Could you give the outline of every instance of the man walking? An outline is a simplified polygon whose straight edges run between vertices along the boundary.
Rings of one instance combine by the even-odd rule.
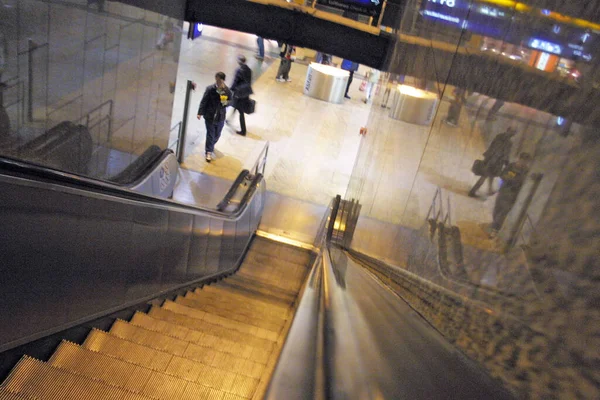
[[[483,154],[483,170],[479,179],[471,189],[468,194],[471,197],[476,197],[476,192],[483,184],[486,179],[488,179],[488,194],[490,195],[494,194],[493,189],[493,180],[500,175],[504,167],[508,164],[512,145],[511,139],[516,133],[515,128],[508,128],[507,131],[496,136],[488,148]]]
[[[344,59],[341,65],[341,69],[345,70],[349,72],[349,77],[345,91],[345,93],[344,97],[347,99],[351,99],[351,98],[348,94],[349,89],[353,79],[354,72],[358,70],[359,66],[359,64],[349,60]]]
[[[493,213],[493,221],[490,228],[490,238],[496,236],[508,214],[516,202],[520,190],[524,183],[529,170],[529,165],[532,158],[529,153],[521,153],[517,161],[508,165],[501,174],[502,184],[499,190],[498,196],[495,203]]]
[[[231,92],[225,84],[226,75],[222,72],[217,72],[215,76],[215,84],[208,86],[205,91],[199,106],[197,117],[200,120],[204,115],[206,130],[205,153],[205,158],[207,162],[211,162],[214,151],[214,147],[220,137],[224,125],[226,114],[226,109],[232,97]]]
[[[234,109],[231,115],[232,118],[236,111],[239,112],[240,130],[235,132],[238,134],[244,136],[246,135],[246,129],[244,112],[248,109],[249,97],[253,92],[251,87],[252,75],[252,71],[246,64],[246,58],[242,55],[238,55],[238,69],[236,70],[234,80],[230,88],[233,93],[233,101],[232,105]]]

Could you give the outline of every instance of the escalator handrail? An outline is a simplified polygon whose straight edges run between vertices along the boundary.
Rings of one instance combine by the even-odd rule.
[[[165,149],[151,159],[147,161],[141,170],[137,177],[130,181],[125,181],[121,178],[126,170],[136,162],[139,158],[118,174],[111,176],[107,181],[114,184],[122,187],[126,187],[130,188],[138,185],[144,181],[147,177],[149,172],[153,170],[172,154],[175,153],[170,149]]]
[[[16,177],[31,181],[43,182],[75,190],[83,190],[105,195],[110,195],[136,202],[140,202],[160,208],[197,215],[211,216],[222,219],[235,220],[241,217],[254,195],[263,178],[262,174],[256,174],[253,178],[246,193],[240,202],[239,207],[232,211],[220,211],[207,207],[187,205],[175,201],[130,190],[126,187],[73,174],[5,157],[0,155],[0,179],[2,175]]]
[[[250,173],[248,170],[244,169],[239,174],[234,182],[222,200],[217,204],[216,208],[218,211],[222,211],[230,204],[231,200],[236,192],[238,188],[248,176]]]

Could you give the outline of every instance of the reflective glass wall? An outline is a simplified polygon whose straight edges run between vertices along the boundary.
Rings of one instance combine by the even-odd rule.
[[[169,133],[182,23],[169,17],[116,2],[100,0],[39,1],[35,0],[5,0],[0,3],[0,78],[1,85],[0,120],[0,154],[106,180],[121,171],[152,145],[166,149]]]
[[[597,302],[600,253],[600,196],[598,117],[598,64],[600,57],[600,26],[581,15],[567,16],[515,2],[448,0],[410,1],[404,11],[388,70],[379,80],[368,124],[345,198],[360,202],[360,215],[350,248],[383,261],[406,273],[406,299],[449,339],[523,398],[597,398],[600,320]]]

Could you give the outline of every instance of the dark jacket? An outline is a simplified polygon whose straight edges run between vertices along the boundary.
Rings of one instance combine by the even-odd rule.
[[[488,176],[500,176],[503,169],[508,163],[512,146],[511,138],[512,136],[508,133],[501,133],[495,137],[487,150],[483,153],[485,166]]]
[[[236,70],[234,79],[232,84],[230,88],[236,98],[246,98],[250,96],[253,92],[251,88],[252,74],[252,70],[245,64],[243,64]]]
[[[223,95],[227,97],[221,101],[221,96],[217,91],[216,83],[207,87],[202,98],[198,111],[198,115],[202,115],[208,122],[220,122],[225,120],[226,116],[226,107],[232,99],[232,94],[230,89],[226,87],[223,90]],[[224,106],[223,102],[227,102]]]
[[[502,184],[499,190],[499,196],[507,200],[515,201],[521,188],[523,185],[527,176],[529,169],[514,162],[509,164],[501,173]]]

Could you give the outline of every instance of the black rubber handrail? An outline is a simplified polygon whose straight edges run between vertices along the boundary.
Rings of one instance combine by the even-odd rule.
[[[238,189],[238,188],[248,176],[250,172],[244,168],[240,173],[222,200],[218,204],[215,208],[219,211],[223,211],[231,202],[231,200]]]
[[[207,215],[225,219],[234,220],[241,216],[255,192],[258,185],[262,180],[262,173],[254,176],[246,194],[242,199],[238,208],[230,213],[204,207],[187,205],[175,201],[133,191],[126,188],[109,182],[96,180],[84,177],[5,157],[0,157],[0,175],[8,175],[25,179],[40,180],[48,183],[79,190],[85,190],[105,195],[110,195],[129,200],[142,202],[162,208],[166,208],[187,213]]]

